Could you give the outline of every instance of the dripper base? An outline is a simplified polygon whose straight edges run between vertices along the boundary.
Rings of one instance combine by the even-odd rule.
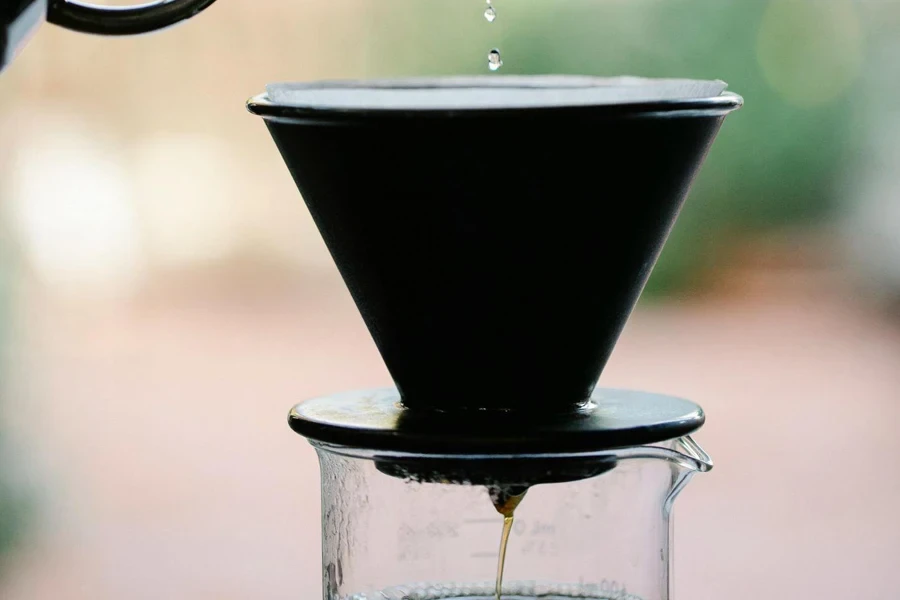
[[[370,390],[346,392],[309,400],[294,407],[289,415],[289,424],[294,431],[314,441],[341,446],[374,450],[443,455],[515,455],[592,452],[615,448],[650,444],[687,435],[699,429],[705,421],[704,412],[697,404],[677,397],[636,391],[596,388],[586,405],[570,413],[550,415],[517,411],[483,411],[473,410],[443,411],[405,408],[396,387]]]

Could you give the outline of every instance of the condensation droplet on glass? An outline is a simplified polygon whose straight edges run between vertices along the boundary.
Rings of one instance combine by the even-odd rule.
[[[484,12],[484,18],[489,22],[493,22],[496,18],[496,12],[492,5],[488,4],[488,5]]]
[[[496,71],[502,66],[503,62],[502,62],[499,50],[495,48],[490,51],[488,57],[488,66],[491,71]]]

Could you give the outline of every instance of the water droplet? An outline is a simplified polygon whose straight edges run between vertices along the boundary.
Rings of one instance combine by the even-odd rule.
[[[502,66],[503,62],[502,62],[499,50],[495,48],[490,51],[488,55],[488,66],[491,71],[496,71]]]
[[[484,12],[484,18],[489,22],[493,22],[496,18],[496,12],[492,5],[489,4]]]

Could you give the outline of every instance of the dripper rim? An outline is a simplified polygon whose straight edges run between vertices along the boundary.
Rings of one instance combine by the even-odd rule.
[[[629,117],[692,116],[712,117],[723,116],[742,107],[744,99],[736,93],[725,90],[715,96],[629,101],[610,103],[585,103],[513,106],[421,107],[375,105],[350,107],[344,106],[305,106],[273,101],[267,91],[256,95],[247,100],[246,107],[249,112],[267,119],[292,121],[317,120],[347,120],[380,118],[393,119],[426,118],[502,117],[508,115],[522,116],[523,111],[537,116],[565,113],[577,114],[589,112],[592,117]],[[330,87],[350,90],[381,89],[395,85],[397,89],[432,89],[438,87],[435,83],[473,81],[471,85],[446,86],[463,89],[473,87],[503,87],[493,84],[476,86],[475,81],[493,81],[475,76],[466,78],[459,77],[411,78],[360,80],[329,80],[278,84],[296,86],[301,89],[319,89]],[[538,76],[542,78],[552,78],[599,81],[604,79],[574,76]],[[630,78],[644,82],[655,83],[683,80],[667,78]],[[570,85],[554,88],[561,89],[578,86]],[[699,82],[710,82],[719,80],[695,80]]]

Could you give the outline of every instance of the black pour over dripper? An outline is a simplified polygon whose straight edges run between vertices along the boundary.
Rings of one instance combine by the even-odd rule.
[[[674,398],[593,389],[654,265],[696,173],[727,113],[741,106],[741,97],[718,90],[705,96],[658,93],[666,81],[551,77],[466,78],[273,86],[247,104],[250,111],[263,117],[398,387],[393,394],[323,398],[296,406],[289,421],[296,431],[317,441],[389,450],[473,453],[575,452],[657,441],[689,433],[703,423],[703,413],[695,404]]]

